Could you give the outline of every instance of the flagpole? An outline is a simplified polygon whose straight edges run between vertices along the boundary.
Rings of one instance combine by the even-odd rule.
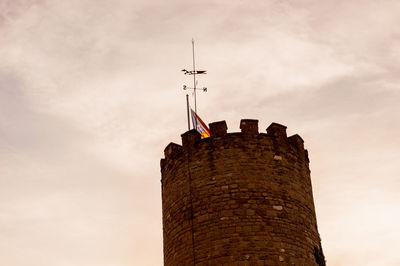
[[[186,94],[187,111],[187,116],[188,128],[188,132],[190,129],[190,125],[189,110],[189,96],[190,95]]]

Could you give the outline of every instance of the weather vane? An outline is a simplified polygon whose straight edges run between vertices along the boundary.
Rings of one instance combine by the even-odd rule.
[[[193,87],[189,87],[185,85],[183,87],[184,90],[193,90],[194,97],[195,103],[195,111],[197,114],[197,109],[196,90],[200,88],[195,87],[197,86],[197,84],[196,75],[201,74],[206,74],[206,70],[196,70],[195,65],[195,56],[194,43],[194,39],[192,39],[192,54],[193,66],[193,70],[190,71],[185,69],[181,70],[183,71],[185,75],[193,75]],[[202,91],[207,92],[207,88],[205,87],[201,88]]]

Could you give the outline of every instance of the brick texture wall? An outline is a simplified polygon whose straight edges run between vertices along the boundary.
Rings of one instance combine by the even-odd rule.
[[[194,129],[182,134],[182,146],[171,142],[165,149],[165,159],[161,159],[164,256],[164,266],[241,265],[245,266],[260,265],[325,265],[318,232],[311,185],[308,155],[304,148],[302,139],[298,134],[287,138],[285,126],[273,122],[267,129],[267,133],[258,133],[258,120],[241,120],[240,133],[228,133],[225,121],[210,123],[211,138],[202,139]]]

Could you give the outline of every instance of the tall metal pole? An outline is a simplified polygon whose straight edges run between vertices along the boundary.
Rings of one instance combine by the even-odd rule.
[[[193,65],[193,73],[194,91],[195,107],[195,111],[197,115],[197,109],[196,92],[196,80],[195,75],[196,77],[195,63],[195,59],[194,44],[194,40],[192,37],[192,49]]]
[[[189,109],[189,96],[190,95],[186,94],[187,111],[187,116],[188,128],[188,132],[190,129],[190,124]]]

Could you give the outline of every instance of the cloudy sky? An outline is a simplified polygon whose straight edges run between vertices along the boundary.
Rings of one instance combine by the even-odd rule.
[[[396,0],[325,0],[184,1],[100,0],[0,0],[0,257],[3,266],[162,266],[162,233],[159,161],[167,144],[172,141],[180,143],[180,136],[186,129],[184,84],[190,85],[192,81],[179,70],[191,67],[191,37],[196,39],[197,67],[208,70],[208,74],[199,78],[199,86],[207,86],[209,91],[198,95],[198,112],[206,122],[226,120],[230,132],[238,131],[240,118],[259,119],[261,133],[272,121],[288,126],[288,134],[301,134],[310,153],[313,186],[320,234],[328,266],[345,266],[400,265],[399,241],[400,207],[400,2]]]

